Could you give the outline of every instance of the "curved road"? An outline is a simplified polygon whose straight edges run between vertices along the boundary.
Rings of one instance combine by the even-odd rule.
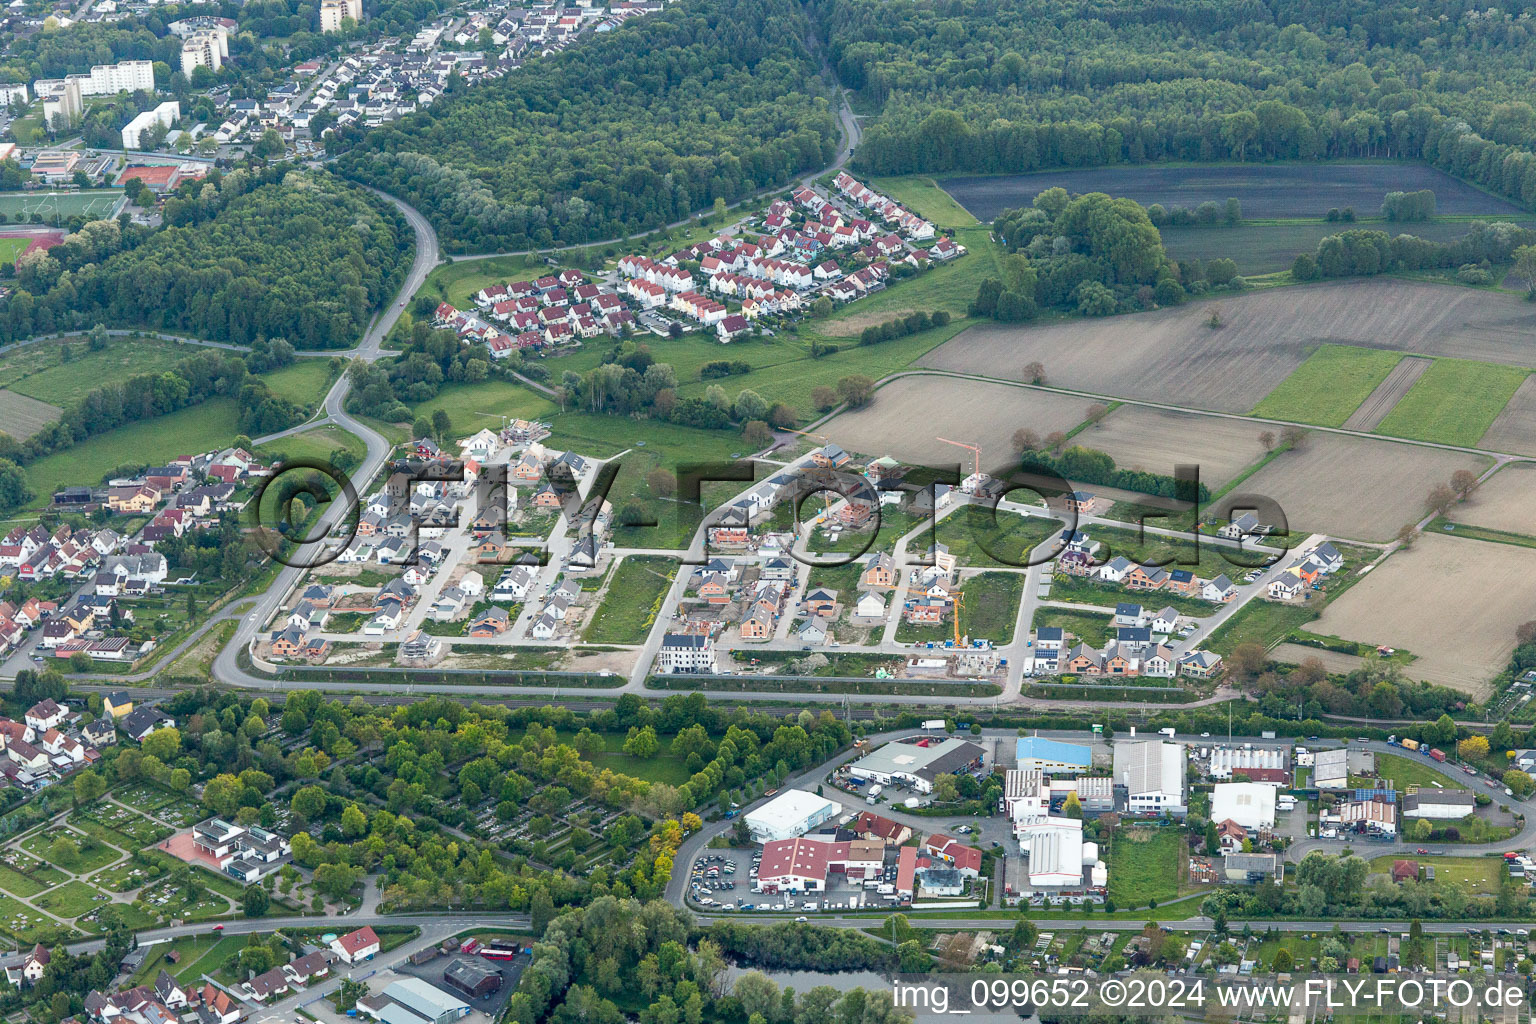
[[[402,212],[415,234],[414,261],[394,301],[377,315],[354,355],[369,363],[380,357],[383,342],[393,328],[410,298],[420,288],[441,257],[436,233],[424,216],[407,204],[386,193],[372,189]],[[238,652],[247,648],[261,627],[272,616],[287,593],[298,583],[305,570],[291,565],[281,570],[266,591],[257,597],[253,606],[246,612],[230,642],[219,652],[212,666],[212,676],[217,680],[261,687],[262,681],[238,666]],[[366,454],[351,478],[361,494],[381,471],[393,447],[382,435],[346,412],[344,405],[351,386],[348,373],[343,372],[327,394],[323,404],[326,419],[359,436],[366,444]],[[295,560],[302,565],[308,555],[321,549],[330,530],[353,512],[343,501],[332,501],[321,515],[314,533],[318,539],[300,549]]]

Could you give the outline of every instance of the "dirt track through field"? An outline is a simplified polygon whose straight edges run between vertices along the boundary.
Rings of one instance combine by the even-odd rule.
[[[1371,432],[1390,411],[1434,361],[1422,358],[1403,358],[1342,425],[1346,428]]]
[[[1397,280],[1359,280],[1292,288],[1278,288],[1140,314],[1018,327],[991,325],[970,328],[918,360],[925,367],[1017,380],[1031,361],[1043,362],[1049,384],[1083,391],[1226,412],[1247,413],[1305,360],[1318,344],[1331,342],[1428,355],[1441,355],[1521,366],[1532,365],[1531,331],[1536,322],[1531,306],[1515,297],[1450,286]],[[1208,306],[1218,306],[1225,325],[1214,330],[1205,324]]]

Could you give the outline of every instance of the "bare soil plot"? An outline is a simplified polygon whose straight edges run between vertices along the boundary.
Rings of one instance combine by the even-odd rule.
[[[1491,679],[1505,667],[1514,648],[1516,626],[1527,620],[1536,601],[1536,549],[1427,534],[1410,549],[1398,551],[1325,609],[1321,617],[1305,627],[1311,632],[1406,649],[1418,657],[1403,670],[1407,676],[1454,687],[1481,699],[1487,696]]]
[[[1049,384],[1097,393],[1228,412],[1248,412],[1290,375],[1320,343],[1337,343],[1522,366],[1532,363],[1529,336],[1536,319],[1530,306],[1517,297],[1447,285],[1396,280],[1359,280],[1295,288],[1279,288],[1216,301],[1226,325],[1215,330],[1205,325],[1207,302],[1102,320],[1074,320],[1035,326],[986,325],[970,328],[919,359],[921,366],[1018,380],[1031,361],[1043,362]]]
[[[1433,486],[1447,482],[1454,471],[1463,467],[1481,473],[1490,463],[1488,459],[1455,452],[1337,434],[1313,433],[1309,435],[1300,449],[1280,455],[1242,483],[1236,492],[1266,496],[1276,501],[1285,512],[1291,532],[1321,532],[1339,538],[1381,542],[1391,540],[1401,526],[1422,516],[1422,501]],[[1220,517],[1234,504],[1235,493],[1212,507],[1212,513]]]
[[[1536,375],[1526,378],[1483,436],[1478,446],[1491,450],[1531,456],[1536,456]]]
[[[57,406],[5,389],[0,389],[0,430],[18,440],[28,438],[59,418],[61,411]]]
[[[1073,442],[1111,455],[1118,466],[1171,476],[1176,463],[1199,465],[1202,481],[1215,490],[1265,453],[1257,438],[1264,426],[1231,418],[1182,413],[1128,405],[1117,408],[1097,426],[1088,428],[1073,437]]]
[[[972,453],[937,440],[938,436],[980,446],[982,471],[1010,469],[1018,464],[1010,441],[1017,428],[1029,428],[1041,436],[1057,431],[1067,431],[1083,421],[1092,401],[1024,388],[938,376],[916,375],[901,378],[877,390],[873,402],[865,408],[839,414],[820,429],[822,433],[850,452],[874,456],[889,455],[903,462],[936,467],[960,462],[968,474]]]
[[[1288,664],[1300,664],[1310,659],[1317,659],[1329,673],[1345,675],[1358,669],[1367,664],[1366,659],[1359,656],[1295,643],[1281,643],[1270,652],[1271,659]]]
[[[1467,502],[1452,507],[1447,518],[1455,522],[1511,533],[1536,536],[1536,464],[1511,463],[1494,474],[1475,491]]]
[[[1421,358],[1403,358],[1386,377],[1367,397],[1351,416],[1343,424],[1346,428],[1365,431],[1373,431],[1397,403],[1432,364],[1432,360]]]
[[[1438,214],[1523,214],[1522,209],[1426,165],[1381,162],[1361,163],[1310,163],[1153,166],[1074,169],[1015,175],[945,178],[938,183],[978,219],[991,221],[1004,209],[1029,205],[1035,195],[1056,185],[1075,193],[1099,191],[1149,204],[1194,208],[1204,201],[1224,202],[1229,196],[1240,200],[1245,217],[1322,217],[1330,207],[1352,207],[1362,216],[1378,215],[1386,192],[1434,189]]]

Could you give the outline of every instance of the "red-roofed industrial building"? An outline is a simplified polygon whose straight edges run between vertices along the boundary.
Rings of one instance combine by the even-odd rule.
[[[758,881],[764,892],[816,892],[825,890],[828,875],[833,872],[842,873],[851,881],[877,876],[883,868],[885,844],[877,840],[827,841],[811,837],[798,837],[764,843],[762,860],[758,867]]]

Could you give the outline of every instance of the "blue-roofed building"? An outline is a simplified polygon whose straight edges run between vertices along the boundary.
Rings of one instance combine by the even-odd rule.
[[[1091,767],[1091,749],[1088,747],[1040,737],[1019,737],[1016,750],[1017,767],[1022,770],[1038,770],[1048,775],[1080,773],[1088,771]]]

